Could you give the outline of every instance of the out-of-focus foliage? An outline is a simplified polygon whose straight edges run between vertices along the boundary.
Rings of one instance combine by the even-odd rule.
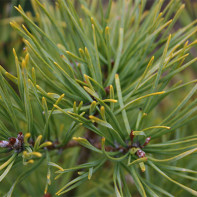
[[[15,72],[15,63],[13,54],[12,50],[14,47],[20,56],[24,55],[23,49],[24,45],[22,41],[22,38],[16,33],[18,32],[13,31],[12,27],[10,26],[10,22],[14,20],[20,24],[21,24],[25,21],[23,19],[14,7],[20,3],[24,8],[25,6],[25,10],[32,10],[30,1],[28,0],[1,0],[0,3],[0,65],[1,65],[9,71],[14,74]]]
[[[197,20],[197,1],[193,0],[192,1],[188,0],[184,0],[185,6],[186,4],[186,9],[184,9],[184,10],[180,17],[179,22],[181,26],[184,26],[192,22],[193,21]],[[195,57],[197,56],[197,46],[196,46],[191,50],[191,54],[194,58]],[[192,66],[192,70],[196,72],[194,73],[193,74],[196,78],[197,72],[197,64],[195,64]],[[193,41],[197,39],[197,31],[191,38],[190,40]],[[191,76],[192,77],[195,77],[193,76],[192,75],[191,73]]]

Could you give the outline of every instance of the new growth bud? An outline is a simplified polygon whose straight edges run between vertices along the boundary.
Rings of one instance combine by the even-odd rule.
[[[140,158],[146,157],[145,156],[145,152],[139,149],[138,151],[137,149],[136,155]]]
[[[147,137],[149,138],[146,138],[145,142],[142,147],[143,147],[149,144],[149,143],[151,139],[151,137]]]
[[[24,140],[23,133],[21,132],[19,132],[17,136],[17,138],[12,137],[8,139],[10,140],[8,141],[4,141],[6,140],[0,141],[0,147],[5,148],[13,149],[17,151],[17,152],[21,152],[23,150],[23,146]]]
[[[24,137],[22,132],[19,132],[18,137],[17,135],[17,139],[21,141],[22,143],[24,141]]]
[[[9,139],[9,144],[10,146],[14,146],[16,142],[16,138],[12,137],[10,138]]]
[[[5,148],[7,148],[9,146],[9,142],[4,140],[0,141],[0,147]]]
[[[108,87],[105,87],[105,91],[107,95],[110,93],[110,86],[106,86]]]
[[[133,142],[134,134],[133,135],[133,130],[131,130],[130,136],[131,144]]]

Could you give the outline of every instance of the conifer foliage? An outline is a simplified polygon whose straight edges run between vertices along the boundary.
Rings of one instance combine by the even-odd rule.
[[[196,80],[186,80],[181,73],[191,65],[196,63],[197,58],[187,59],[190,49],[197,43],[188,40],[197,32],[196,20],[179,30],[173,28],[184,8],[180,0],[172,0],[164,7],[163,0],[155,1],[150,10],[146,10],[146,0],[110,0],[106,2],[99,0],[75,0],[58,0],[54,3],[42,0],[32,0],[33,13],[25,12],[20,5],[15,8],[23,18],[22,26],[13,20],[10,24],[13,28],[23,39],[26,48],[20,58],[13,48],[17,74],[13,75],[1,67],[0,72],[0,178],[1,195],[10,196],[53,196],[57,195],[74,196],[109,196],[126,197],[139,195],[144,196],[197,196],[196,179],[196,165],[197,139],[195,121],[197,117]]]

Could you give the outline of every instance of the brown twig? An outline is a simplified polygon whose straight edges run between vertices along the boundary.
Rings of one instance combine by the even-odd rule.
[[[76,147],[80,147],[81,146],[78,142],[74,140],[70,140],[67,144],[62,146],[58,146],[58,143],[57,142],[53,143],[53,145],[47,147],[47,149],[52,150],[60,149],[64,149]],[[117,151],[126,152],[132,147],[130,146],[126,147],[126,148],[121,146],[115,147],[109,146],[105,146],[105,151],[110,152],[115,152]],[[101,150],[102,149],[101,144],[101,142],[95,142],[90,144],[94,145],[93,146]],[[89,140],[86,138],[89,142],[91,140]]]

